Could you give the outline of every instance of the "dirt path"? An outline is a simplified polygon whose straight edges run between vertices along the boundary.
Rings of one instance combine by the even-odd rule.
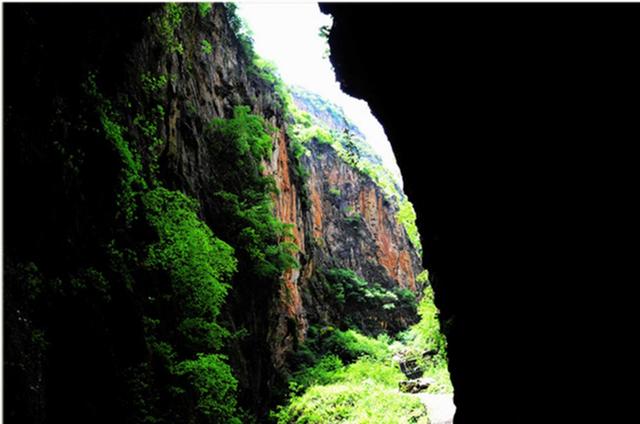
[[[418,393],[413,396],[417,396],[426,407],[429,414],[431,424],[452,424],[456,408],[453,402],[453,394],[436,394]]]

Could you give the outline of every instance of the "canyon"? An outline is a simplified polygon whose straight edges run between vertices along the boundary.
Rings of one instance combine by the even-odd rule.
[[[370,175],[358,169],[336,150],[335,144],[314,136],[302,145],[303,154],[296,156],[289,107],[278,87],[256,68],[225,4],[189,5],[85,5],[68,9],[47,5],[7,8],[8,40],[7,78],[31,82],[6,86],[5,169],[12,178],[5,191],[8,221],[5,244],[5,332],[8,417],[17,422],[138,422],[173,404],[161,400],[174,396],[185,400],[166,415],[192,421],[197,408],[223,408],[215,403],[191,405],[198,396],[185,397],[181,386],[144,395],[145,387],[183,381],[197,367],[226,370],[226,359],[238,383],[238,405],[261,418],[282,398],[293,356],[307,336],[310,326],[342,329],[355,328],[367,335],[396,334],[417,322],[416,302],[425,284],[420,254],[398,217],[399,198],[391,197]],[[363,138],[336,106],[297,92],[292,102],[323,131]],[[230,135],[264,125],[265,147],[249,161]],[[209,270],[202,276],[228,296],[221,306],[200,308],[202,296],[218,299],[207,285],[184,286],[199,266]],[[220,345],[213,332],[219,321],[225,347],[216,354],[175,362],[205,341]],[[200,263],[198,245],[217,253],[213,262]],[[377,166],[381,162],[370,153],[357,159]]]

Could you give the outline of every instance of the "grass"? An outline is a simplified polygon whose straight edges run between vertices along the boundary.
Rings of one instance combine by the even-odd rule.
[[[279,424],[302,423],[428,423],[425,408],[417,397],[397,392],[397,383],[404,378],[398,367],[389,361],[382,362],[365,355],[351,365],[343,366],[339,358],[332,356],[324,357],[315,367],[302,374],[304,379],[297,378],[299,383],[292,384],[293,395],[288,405],[273,414]],[[308,388],[304,390],[306,384],[310,384]]]
[[[426,393],[453,393],[446,360],[446,342],[441,334],[432,291],[428,286],[418,307],[422,320],[394,340],[383,334],[376,338],[368,337],[353,330],[342,331],[329,327],[311,327],[308,338],[302,346],[306,360],[298,371],[292,374],[289,381],[290,389],[289,401],[272,413],[272,417],[278,424],[309,423],[401,423],[424,424],[428,423],[427,411],[417,396],[398,392],[398,383],[406,378],[393,358],[394,354],[402,352],[410,356],[421,357],[424,350],[435,350],[436,354],[432,358],[421,361],[425,376],[435,380]]]
[[[418,398],[406,394],[402,394],[381,384],[366,379],[366,381],[346,382],[312,387],[303,396],[294,398],[287,408],[281,410],[276,416],[279,424],[292,423],[342,423],[379,424],[404,423],[425,424],[429,422],[424,407]]]

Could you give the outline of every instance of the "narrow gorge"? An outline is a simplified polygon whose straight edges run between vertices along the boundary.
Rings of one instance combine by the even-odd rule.
[[[434,393],[450,393],[445,340],[442,336],[410,199],[361,131],[339,106],[303,88],[286,85],[274,66],[259,57],[233,4],[168,4],[160,5],[6,5],[5,10],[5,245],[4,257],[5,356],[5,417],[8,423],[100,422],[147,423],[354,422],[427,423],[429,412],[418,397],[401,392],[427,389]]]

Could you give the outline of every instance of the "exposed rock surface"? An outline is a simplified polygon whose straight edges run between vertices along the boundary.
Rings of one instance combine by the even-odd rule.
[[[417,359],[413,358],[407,358],[409,359],[402,358],[398,358],[397,361],[399,364],[401,370],[406,377],[410,379],[414,379],[419,377],[423,375],[424,370],[419,365]]]
[[[414,393],[418,393],[425,390],[435,382],[435,380],[428,378],[416,378],[399,382],[399,388],[401,392]]]
[[[454,403],[452,394],[440,394],[416,393],[415,396],[418,397],[425,406],[427,410],[430,424],[452,424],[456,410],[456,406]]]
[[[353,124],[344,114],[344,111],[339,107],[327,101],[317,94],[309,92],[299,87],[291,87],[291,92],[295,105],[301,110],[310,114],[316,119],[326,125],[330,130],[341,131],[347,130],[355,135],[364,139],[365,137],[358,127]]]
[[[314,320],[334,320],[345,311],[325,307],[328,301],[322,301],[322,288],[318,281],[322,271],[334,268],[350,268],[366,280],[388,289],[401,288],[417,292],[415,277],[421,271],[420,260],[409,240],[403,227],[395,218],[397,208],[386,200],[381,190],[366,176],[360,173],[341,160],[330,145],[313,142],[310,147],[311,155],[303,158],[303,163],[309,171],[308,188],[310,202],[309,211],[305,217],[306,233],[309,238],[310,252],[308,261],[302,269],[303,274],[309,275],[309,279],[301,283],[308,288],[306,301]],[[379,322],[370,324],[367,330],[376,333],[382,330],[397,331],[413,322],[415,317],[401,311],[386,313],[380,310],[369,311],[371,319]]]

